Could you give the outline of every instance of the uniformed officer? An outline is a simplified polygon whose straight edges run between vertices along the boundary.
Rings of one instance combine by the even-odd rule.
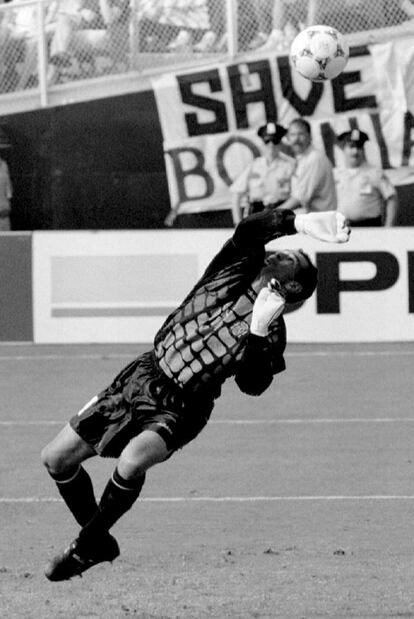
[[[353,227],[382,226],[394,226],[396,220],[398,205],[398,198],[395,187],[382,169],[369,164],[366,159],[364,145],[369,139],[367,134],[354,128],[337,136],[338,142],[344,153],[344,167],[335,168],[334,173],[336,184],[338,207],[338,211],[344,215]]]
[[[264,155],[254,159],[234,182],[229,189],[233,195],[232,206],[233,221],[236,226],[246,215],[262,211],[266,207],[270,205],[275,206],[282,203],[290,196],[291,188],[291,179],[294,173],[296,165],[295,159],[287,154],[287,148],[281,142],[287,131],[284,127],[272,121],[258,128],[257,134],[263,140],[264,148]]]

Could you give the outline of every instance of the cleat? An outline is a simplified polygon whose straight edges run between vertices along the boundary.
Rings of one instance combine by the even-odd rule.
[[[45,571],[45,575],[48,580],[56,582],[70,579],[75,576],[82,576],[82,573],[96,565],[103,562],[111,562],[118,557],[120,553],[118,544],[115,538],[108,533],[104,538],[100,539],[96,548],[85,550],[81,548],[78,539],[72,542],[69,547],[59,554],[54,557],[47,565]]]

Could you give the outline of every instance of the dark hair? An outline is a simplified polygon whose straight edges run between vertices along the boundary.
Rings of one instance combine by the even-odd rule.
[[[289,127],[295,124],[297,124],[301,126],[306,130],[309,135],[311,135],[311,126],[309,122],[303,118],[299,117],[290,122]]]
[[[292,304],[305,300],[311,296],[316,289],[318,278],[318,271],[311,261],[309,257],[305,252],[301,251],[301,255],[306,259],[307,267],[301,266],[295,274],[294,280],[301,284],[302,288],[300,292],[288,292],[286,295],[286,299],[287,303]]]

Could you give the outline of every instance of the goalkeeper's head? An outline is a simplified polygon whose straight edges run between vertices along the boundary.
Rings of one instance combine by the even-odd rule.
[[[264,266],[261,272],[261,277],[264,284],[271,282],[284,297],[287,303],[292,304],[303,301],[311,296],[316,288],[318,272],[307,254],[301,250],[278,250],[267,255]]]

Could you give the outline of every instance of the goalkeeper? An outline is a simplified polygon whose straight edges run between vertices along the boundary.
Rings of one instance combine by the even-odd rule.
[[[303,251],[277,251],[266,256],[264,245],[275,238],[300,232],[328,242],[347,242],[350,232],[342,215],[335,212],[327,212],[295,215],[292,211],[270,209],[243,219],[231,238],[212,260],[202,277],[182,303],[168,318],[155,336],[153,349],[141,355],[122,370],[110,385],[84,406],[43,450],[42,459],[68,508],[80,526],[79,535],[68,547],[50,561],[44,574],[51,581],[67,580],[104,561],[113,561],[119,554],[118,543],[108,531],[139,497],[148,468],[168,459],[173,453],[195,438],[207,423],[225,380],[233,376],[241,392],[257,397],[268,388],[274,375],[285,370],[284,353],[286,342],[286,332],[283,314],[285,303],[296,303],[311,296],[317,284],[317,270]],[[95,455],[117,458],[117,464],[98,503],[95,499],[92,480],[81,463]]]

